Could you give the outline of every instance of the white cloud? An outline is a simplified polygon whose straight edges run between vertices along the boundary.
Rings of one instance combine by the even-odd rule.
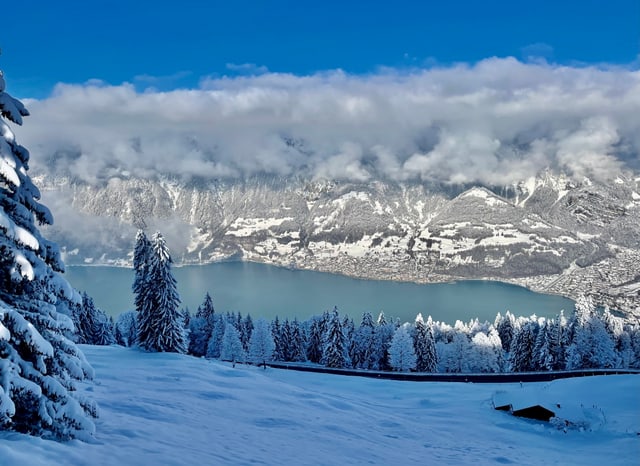
[[[575,176],[607,177],[626,165],[637,165],[640,145],[640,72],[619,68],[570,67],[493,58],[471,65],[466,64],[405,72],[386,69],[369,76],[351,76],[339,70],[306,76],[274,73],[203,79],[199,89],[137,92],[133,85],[108,86],[103,83],[58,86],[50,99],[25,101],[32,114],[16,132],[18,140],[32,151],[32,167],[37,171],[65,172],[93,183],[129,173],[148,178],[162,174],[187,178],[244,177],[259,173],[366,180],[375,177],[501,184],[515,181],[548,167],[558,167]]]
[[[238,73],[255,75],[256,74],[263,74],[269,71],[266,66],[259,65],[252,63],[244,63],[240,64],[232,63],[226,63],[225,67],[229,70]]]

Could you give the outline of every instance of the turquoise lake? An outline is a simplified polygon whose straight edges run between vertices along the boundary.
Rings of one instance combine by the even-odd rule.
[[[561,296],[540,294],[515,285],[486,281],[465,281],[422,285],[411,283],[354,279],[340,275],[309,271],[293,270],[262,264],[242,262],[226,262],[213,264],[178,267],[173,268],[183,306],[187,306],[193,314],[207,291],[211,294],[216,312],[239,311],[243,316],[249,313],[253,318],[294,317],[303,320],[337,306],[340,311],[353,317],[358,324],[364,311],[369,311],[376,317],[381,310],[386,316],[412,322],[418,313],[453,324],[457,320],[467,321],[473,318],[492,321],[497,313],[509,310],[515,315],[527,316],[534,314],[550,318],[563,309],[567,315],[572,311],[574,302]],[[134,308],[132,291],[133,269],[102,266],[68,266],[65,276],[75,288],[92,296],[97,306],[114,317],[126,310]]]

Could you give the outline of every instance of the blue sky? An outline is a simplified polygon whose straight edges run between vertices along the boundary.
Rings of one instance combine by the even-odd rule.
[[[150,87],[162,90],[197,86],[202,77],[259,73],[265,70],[305,75],[339,68],[351,74],[376,73],[382,66],[400,69],[448,64],[459,62],[474,63],[485,58],[512,56],[525,62],[532,56],[541,57],[552,63],[569,64],[609,64],[635,66],[640,49],[640,4],[637,0],[485,1],[324,1],[320,2],[239,0],[228,2],[183,0],[175,3],[161,0],[70,1],[24,0],[3,7],[3,25],[0,31],[0,46],[3,50],[0,66],[6,73],[10,91],[20,97],[46,97],[57,82],[80,83],[97,78],[113,85],[131,81],[139,89]]]
[[[3,6],[0,67],[5,73],[9,93],[23,99],[32,115],[15,134],[31,152],[33,172],[52,171],[98,185],[120,177],[244,178],[262,174],[364,182],[375,178],[509,186],[552,167],[573,177],[611,179],[627,168],[640,169],[640,121],[637,117],[640,98],[640,0],[468,1],[321,2],[237,0],[233,2],[140,0],[36,2],[25,0]]]

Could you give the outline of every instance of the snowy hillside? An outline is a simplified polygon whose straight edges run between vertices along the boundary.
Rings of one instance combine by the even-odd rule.
[[[164,231],[178,263],[207,263],[222,260],[245,260],[375,279],[429,282],[485,278],[516,282],[537,291],[560,294],[574,298],[586,293],[597,295],[599,304],[630,312],[640,305],[637,291],[639,271],[640,177],[628,176],[618,182],[572,182],[567,177],[546,172],[519,185],[491,190],[481,187],[450,187],[383,181],[362,183],[263,178],[187,183],[165,179],[114,178],[102,186],[89,185],[63,176],[42,175],[38,180],[60,221],[47,232],[63,247],[67,264],[127,264],[136,225]]]
[[[81,347],[97,373],[95,383],[82,385],[101,406],[95,443],[59,443],[8,432],[0,432],[0,465],[186,465],[265,464],[320,465],[374,464],[395,465],[422,464],[635,464],[640,445],[640,376],[607,376],[557,381],[550,383],[493,385],[399,382],[238,366],[234,369],[223,363],[174,354],[155,354],[117,347]],[[545,423],[520,419],[492,408],[492,397],[501,390],[515,396],[528,397],[543,393],[546,400],[561,404],[585,430],[570,429],[565,432]]]

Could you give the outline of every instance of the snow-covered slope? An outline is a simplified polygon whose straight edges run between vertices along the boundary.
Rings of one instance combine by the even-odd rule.
[[[39,466],[121,466],[146,464],[165,465],[233,465],[252,464],[339,465],[358,464],[409,465],[413,464],[626,465],[636,463],[640,428],[640,376],[605,376],[532,384],[484,385],[470,384],[399,382],[238,366],[234,369],[223,363],[173,354],[152,354],[124,348],[82,346],[96,373],[96,384],[83,386],[102,407],[94,444],[78,442],[59,443],[6,432],[0,434],[0,464]],[[562,430],[545,423],[520,419],[492,408],[493,394],[504,389],[514,396],[541,393],[580,416],[584,430]]]

